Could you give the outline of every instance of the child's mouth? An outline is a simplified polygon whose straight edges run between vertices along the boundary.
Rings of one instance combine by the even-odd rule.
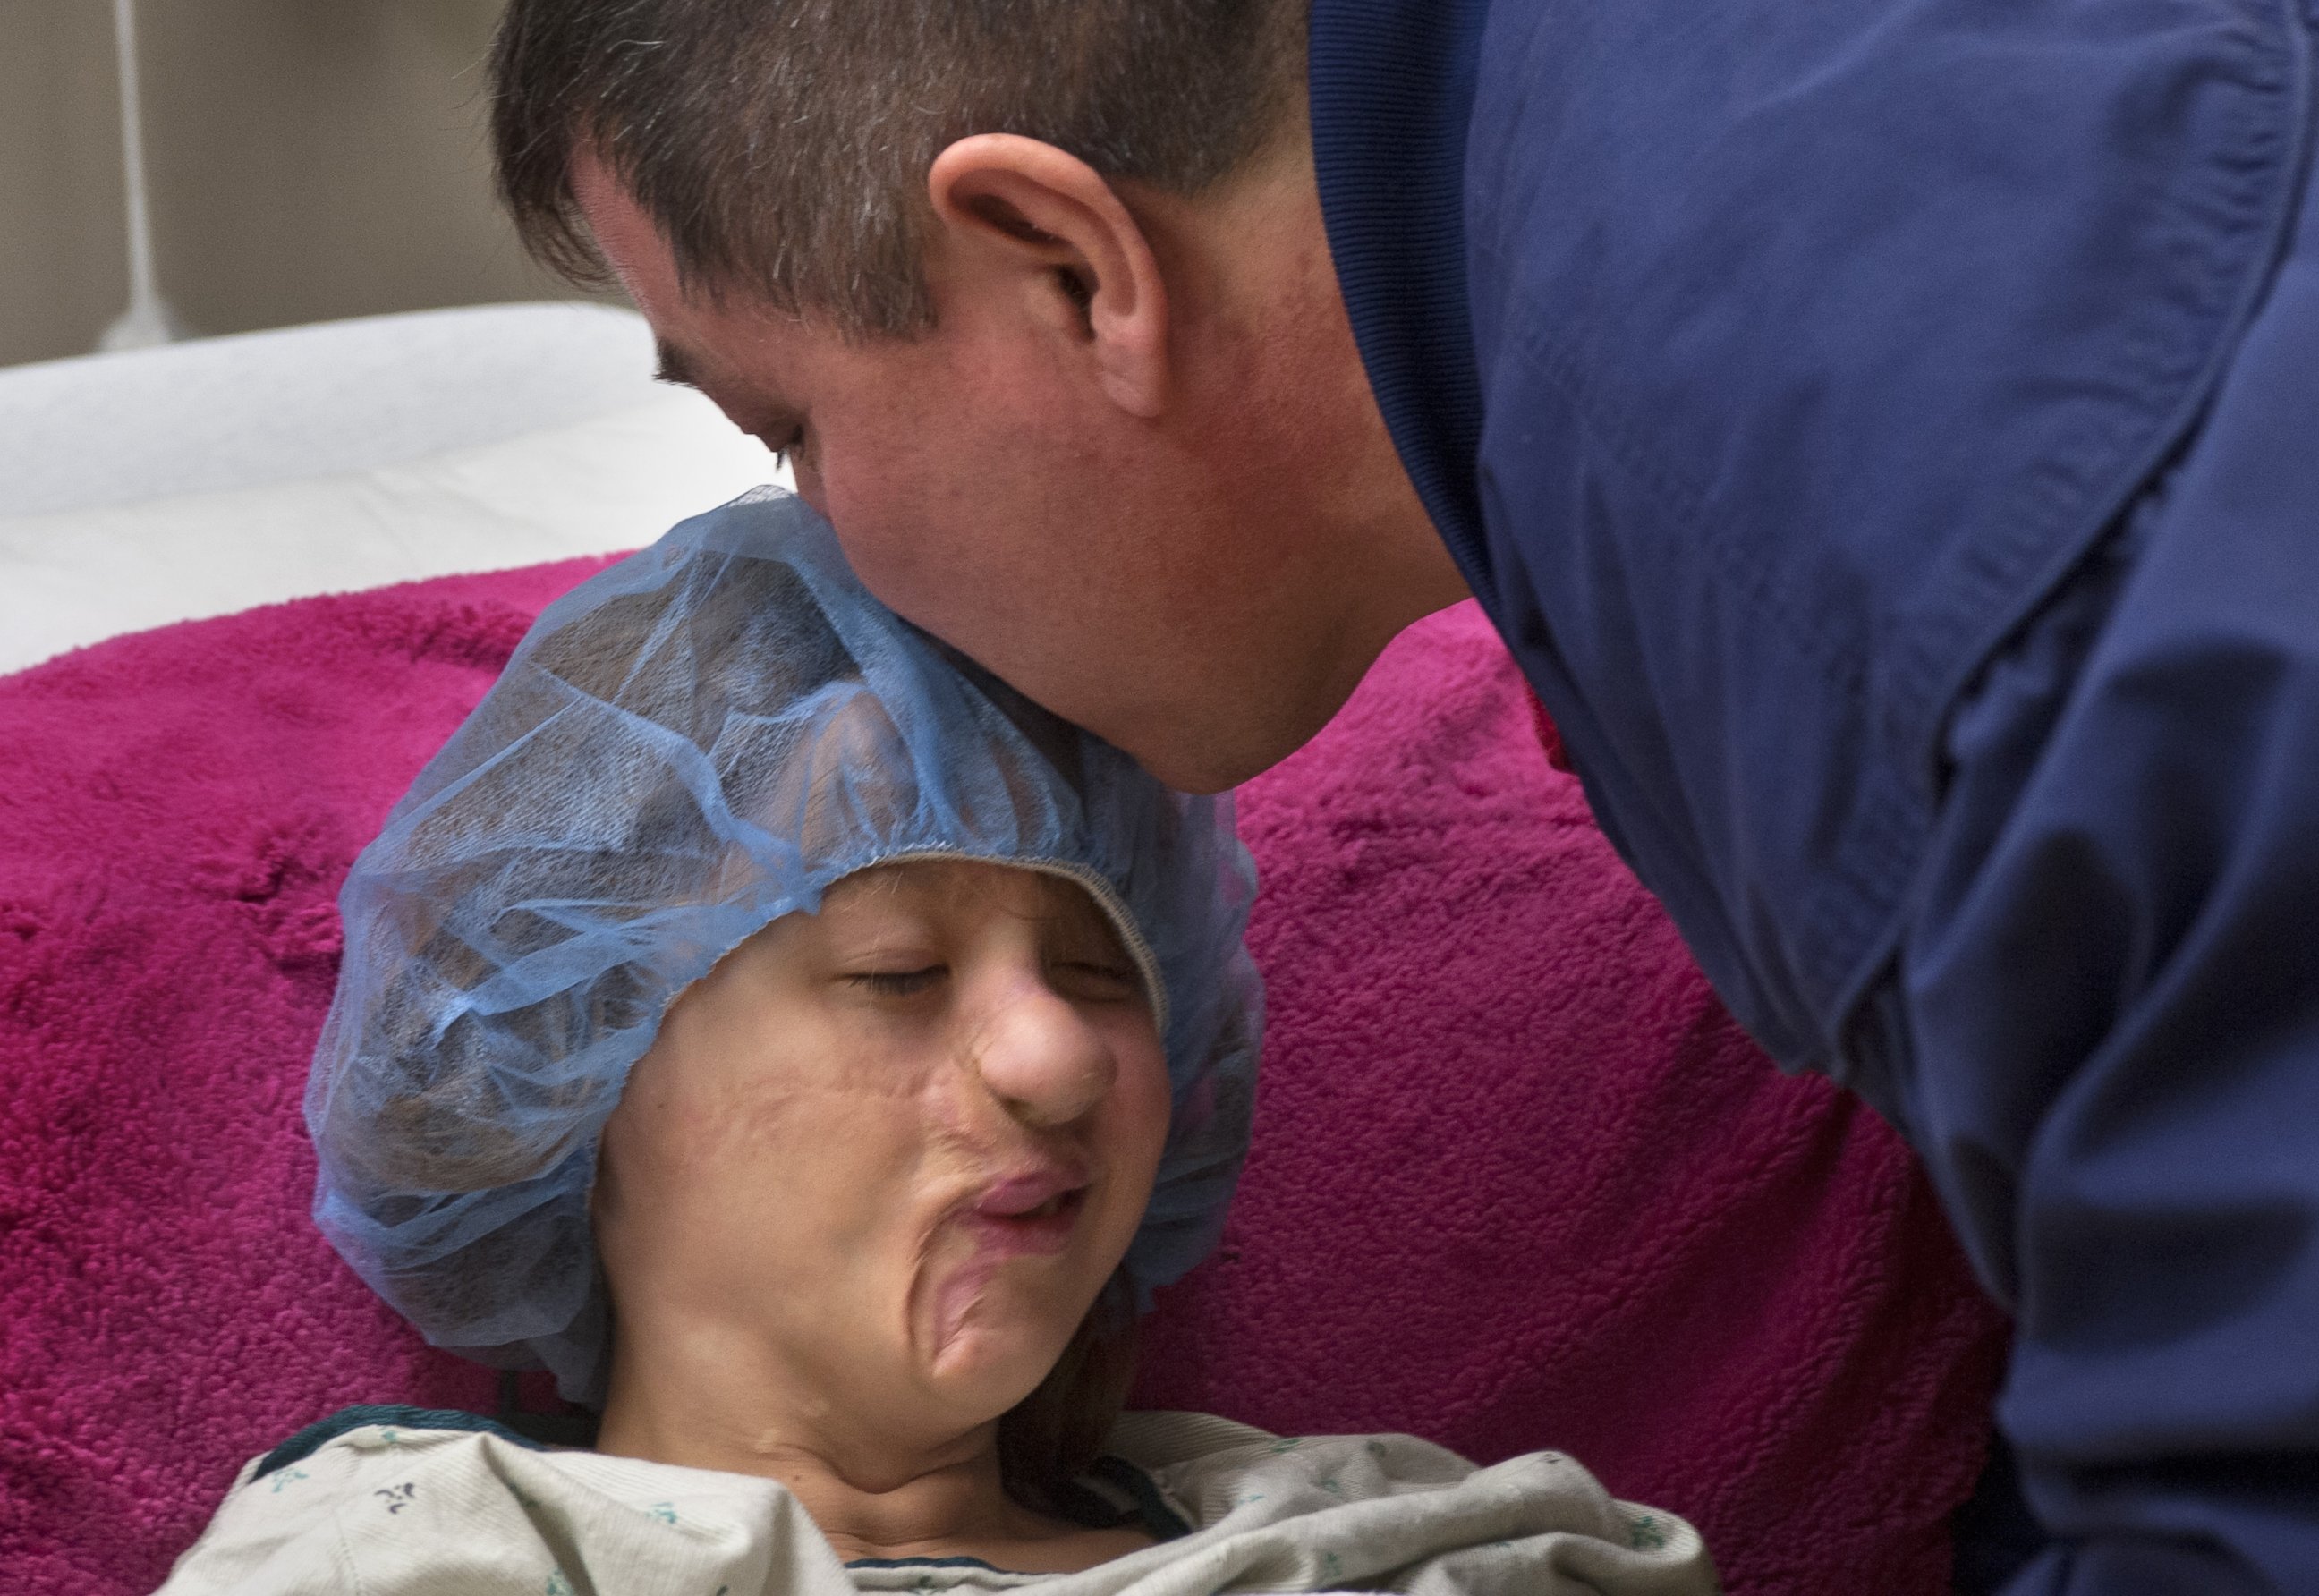
[[[987,1247],[1006,1254],[1060,1251],[1067,1244],[1085,1205],[1088,1186],[1078,1174],[1056,1171],[1004,1181],[988,1192],[969,1215]]]

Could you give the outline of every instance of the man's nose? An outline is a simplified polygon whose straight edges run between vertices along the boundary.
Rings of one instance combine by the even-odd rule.
[[[1107,1041],[1073,1005],[1040,981],[1015,982],[986,1017],[969,1052],[973,1070],[986,1090],[1017,1121],[1039,1129],[1069,1125],[1093,1112],[1114,1088],[1117,1066]]]

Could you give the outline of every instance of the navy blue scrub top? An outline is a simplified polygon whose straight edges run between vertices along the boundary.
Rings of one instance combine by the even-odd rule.
[[[1315,0],[1310,69],[1316,166],[1340,284],[1381,409],[1432,519],[1553,717],[1606,833],[1674,915],[1725,1001],[1787,1067],[1823,1070],[1870,1099],[1917,1148],[1983,1280],[2017,1316],[2017,1345],[1998,1413],[2050,1544],[2008,1587],[2015,1592],[2319,1592],[2319,199],[2312,177],[2314,0]]]

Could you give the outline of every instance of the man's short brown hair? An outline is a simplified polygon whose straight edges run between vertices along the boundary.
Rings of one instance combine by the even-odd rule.
[[[607,272],[573,198],[572,157],[582,142],[610,168],[661,230],[690,289],[743,292],[863,335],[909,334],[933,321],[921,262],[927,168],[948,143],[979,131],[1017,133],[1059,146],[1109,177],[1189,195],[1214,184],[1258,152],[1301,100],[1306,0],[511,0],[492,50],[493,134],[500,189],[528,249],[568,277],[600,284]]]

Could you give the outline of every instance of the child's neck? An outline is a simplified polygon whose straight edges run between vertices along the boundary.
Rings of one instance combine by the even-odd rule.
[[[616,1337],[616,1355],[596,1448],[604,1454],[771,1478],[790,1490],[844,1561],[968,1555],[1021,1572],[1059,1572],[1087,1567],[1149,1542],[1132,1531],[1092,1531],[1039,1515],[1015,1502],[1003,1488],[994,1420],[951,1437],[872,1439],[871,1425],[849,1424],[827,1400],[769,1370],[745,1375],[752,1360],[734,1349],[687,1357],[663,1347],[645,1352],[631,1337]]]

